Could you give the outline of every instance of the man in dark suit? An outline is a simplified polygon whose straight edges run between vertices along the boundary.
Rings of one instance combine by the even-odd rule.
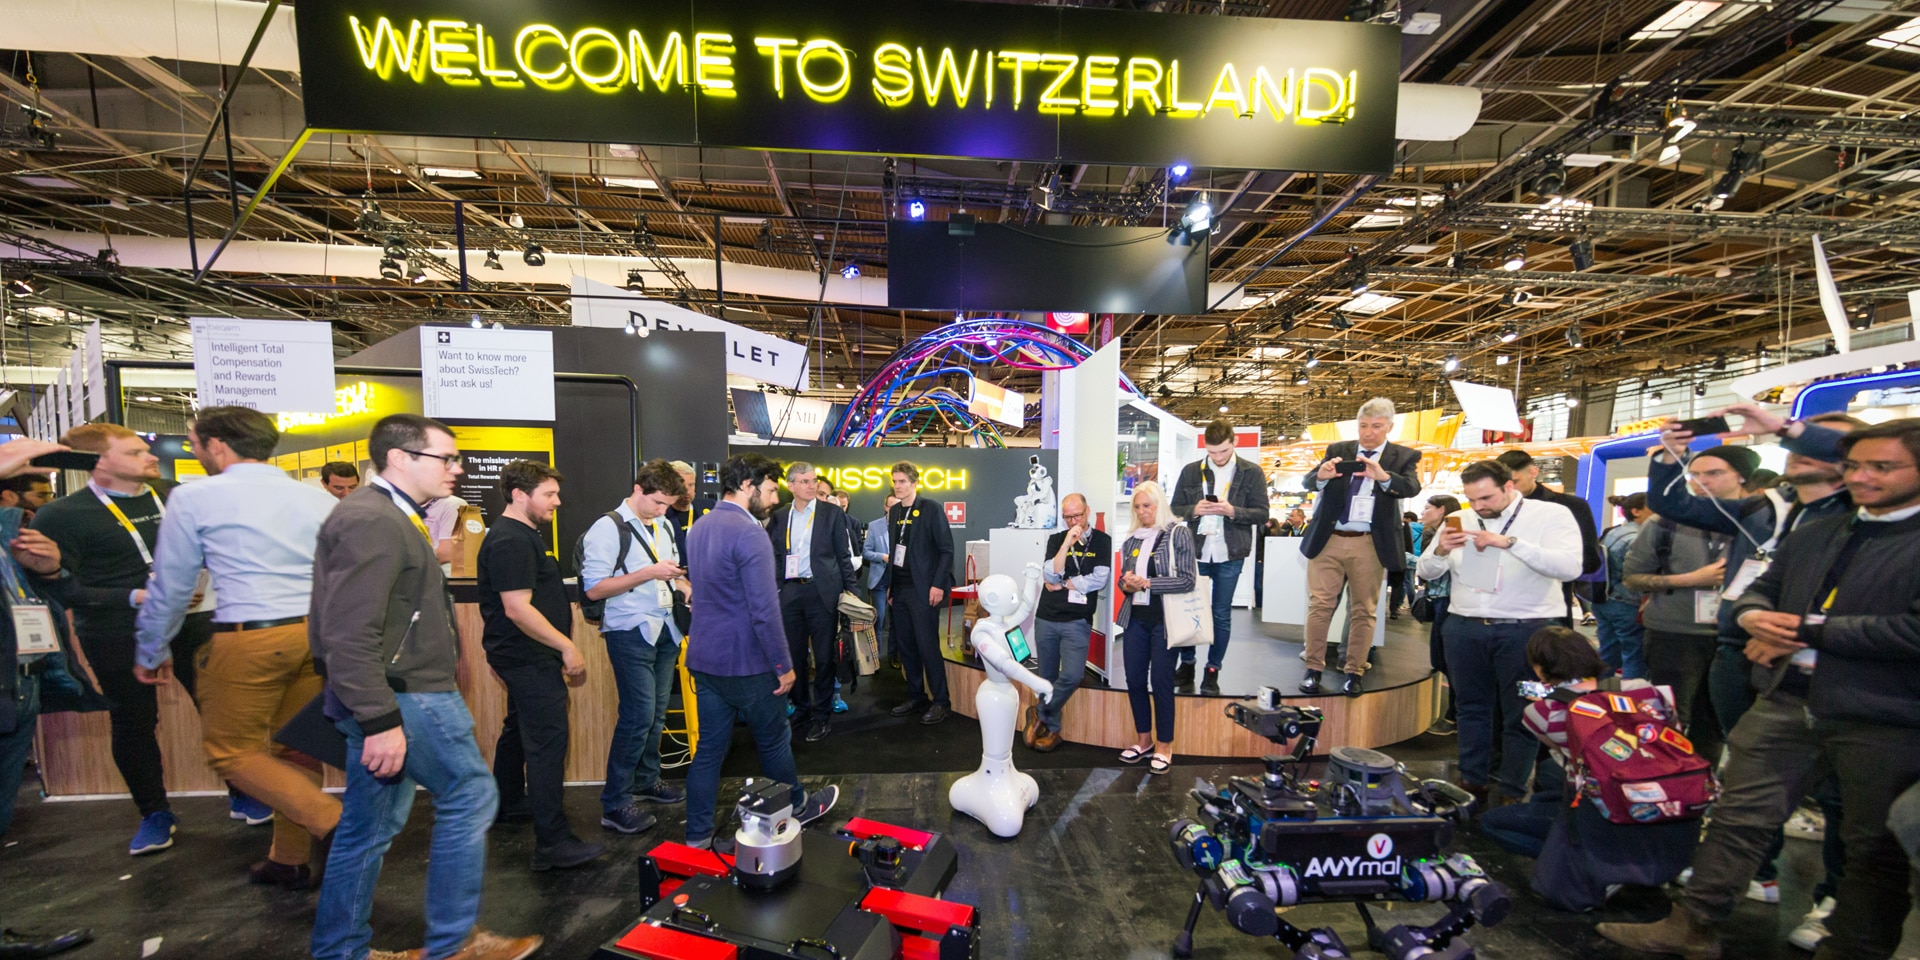
[[[684,461],[675,460],[670,463],[671,468],[680,475],[686,490],[664,514],[673,530],[678,555],[684,559],[687,555],[687,537],[693,523],[713,510],[717,502],[713,499],[696,495],[696,474],[694,468]]]
[[[1304,478],[1304,488],[1319,493],[1302,552],[1308,559],[1309,606],[1306,628],[1306,672],[1299,690],[1311,694],[1320,692],[1332,618],[1343,587],[1348,591],[1350,607],[1342,690],[1347,696],[1359,696],[1370,653],[1380,587],[1388,572],[1405,570],[1400,499],[1415,496],[1422,487],[1414,472],[1421,453],[1387,441],[1396,413],[1391,399],[1376,397],[1363,404],[1357,413],[1358,440],[1331,443],[1318,467]]]
[[[918,495],[919,468],[905,460],[891,467],[892,489],[898,501],[888,513],[890,586],[889,598],[895,648],[903,664],[910,693],[909,700],[889,711],[898,718],[921,712],[922,724],[939,724],[949,716],[950,704],[941,651],[941,628],[936,611],[943,607],[953,583],[954,545],[943,502]]]
[[[805,730],[805,739],[812,743],[828,736],[833,707],[839,596],[854,583],[849,553],[851,535],[846,515],[837,504],[817,495],[818,479],[813,465],[803,461],[792,464],[785,473],[793,499],[787,508],[776,511],[767,532],[773,545],[783,624],[797,680],[791,693],[794,726]]]
[[[1533,457],[1523,450],[1514,449],[1503,452],[1497,459],[1511,471],[1516,489],[1527,499],[1538,500],[1560,504],[1573,514],[1581,534],[1582,577],[1597,573],[1601,568],[1603,555],[1591,505],[1579,497],[1548,488],[1538,482],[1540,469]],[[1563,591],[1569,605],[1567,626],[1572,627],[1575,580],[1563,583]]]
[[[424,520],[424,502],[449,495],[462,470],[456,441],[447,426],[421,416],[399,413],[379,420],[369,438],[369,454],[381,471],[372,481],[339,501],[317,533],[307,639],[318,671],[328,679],[325,712],[347,739],[347,781],[340,821],[332,839],[310,947],[312,957],[337,960],[368,956],[372,900],[383,857],[414,806],[416,782],[434,798],[433,856],[425,887],[426,939],[421,955],[462,959],[526,956],[540,945],[541,937],[506,939],[476,929],[488,833],[497,808],[497,788],[474,739],[474,722],[455,682],[459,645],[444,577]]]
[[[1169,504],[1174,515],[1186,521],[1194,533],[1199,573],[1210,578],[1213,632],[1200,692],[1219,694],[1218,675],[1230,639],[1232,599],[1246,560],[1253,551],[1254,539],[1269,518],[1269,500],[1266,479],[1259,465],[1236,455],[1236,432],[1230,423],[1218,419],[1205,428],[1206,457],[1183,468]],[[1175,672],[1175,686],[1192,684],[1196,650],[1186,646],[1178,651],[1180,663]]]
[[[721,769],[733,739],[736,721],[744,723],[755,743],[763,776],[790,785],[794,817],[803,825],[819,818],[834,805],[839,789],[830,785],[809,796],[798,780],[783,703],[796,678],[777,602],[778,572],[765,530],[760,525],[776,503],[781,467],[761,455],[749,454],[730,458],[719,471],[723,498],[711,513],[697,520],[688,538],[687,569],[691,584],[693,618],[684,663],[696,682],[699,742],[687,776],[686,845],[711,850]]]

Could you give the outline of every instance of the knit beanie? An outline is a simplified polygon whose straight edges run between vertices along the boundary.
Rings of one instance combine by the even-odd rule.
[[[1694,457],[1711,457],[1723,460],[1741,479],[1744,484],[1760,466],[1759,456],[1751,447],[1724,444],[1697,452]]]

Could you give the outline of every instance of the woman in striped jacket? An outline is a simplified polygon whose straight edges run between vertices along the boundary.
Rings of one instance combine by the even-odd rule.
[[[1168,646],[1162,597],[1193,591],[1197,581],[1196,551],[1191,530],[1172,516],[1163,487],[1151,480],[1136,487],[1132,496],[1135,530],[1121,545],[1122,571],[1119,588],[1125,596],[1117,620],[1122,629],[1128,693],[1139,741],[1122,752],[1121,761],[1132,765],[1150,757],[1149,768],[1154,775],[1166,773],[1173,760],[1174,720],[1174,654]]]

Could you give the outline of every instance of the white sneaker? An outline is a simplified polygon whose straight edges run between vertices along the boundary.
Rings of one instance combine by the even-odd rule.
[[[1693,867],[1688,867],[1679,874],[1673,881],[1676,885],[1683,887],[1687,886],[1690,882],[1693,872]]]
[[[1755,880],[1750,882],[1746,895],[1747,900],[1770,904],[1779,904],[1779,889],[1777,881],[1761,881]]]
[[[1785,835],[1791,838],[1814,841],[1824,841],[1826,833],[1826,823],[1823,811],[1800,808],[1795,811],[1783,828]]]
[[[1804,916],[1802,921],[1788,936],[1788,942],[1797,948],[1811,952],[1817,949],[1820,942],[1830,935],[1824,921],[1831,915],[1835,907],[1835,900],[1831,897],[1826,897]]]

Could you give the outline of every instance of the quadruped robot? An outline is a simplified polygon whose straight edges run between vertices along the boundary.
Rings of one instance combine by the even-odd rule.
[[[740,823],[731,855],[671,842],[660,843],[639,858],[642,919],[595,951],[597,960],[978,960],[978,911],[970,905],[938,899],[957,871],[955,846],[942,835],[858,818],[840,822],[830,830],[806,829],[794,818],[789,784],[756,777],[748,781],[735,809]]]
[[[1295,741],[1291,754],[1264,756],[1265,773],[1258,778],[1235,777],[1223,787],[1202,783],[1192,791],[1199,817],[1177,819],[1169,825],[1169,839],[1176,861],[1201,877],[1183,930],[1173,945],[1174,957],[1191,957],[1195,925],[1207,905],[1224,912],[1229,925],[1247,935],[1278,940],[1294,951],[1295,960],[1334,960],[1351,956],[1346,945],[1332,928],[1300,929],[1279,914],[1281,908],[1310,903],[1354,902],[1365,924],[1371,948],[1394,960],[1469,960],[1476,955],[1464,935],[1474,924],[1493,926],[1505,918],[1511,903],[1506,888],[1488,878],[1470,856],[1446,853],[1456,829],[1471,813],[1473,796],[1442,780],[1411,780],[1390,756],[1368,749],[1343,747],[1332,749],[1323,780],[1304,780],[1303,773],[1323,718],[1318,708],[1284,706],[1270,687],[1262,689],[1255,705],[1229,703],[1225,710],[1236,723],[1278,744]],[[1366,903],[1383,901],[1449,903],[1448,913],[1433,925],[1378,927]]]

